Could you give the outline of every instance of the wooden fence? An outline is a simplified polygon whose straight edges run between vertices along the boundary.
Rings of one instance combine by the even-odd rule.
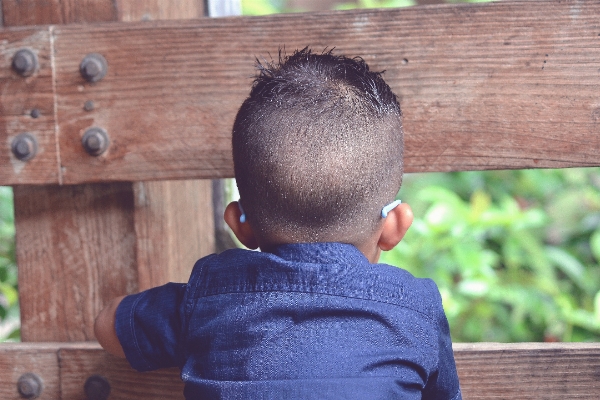
[[[308,45],[317,50],[334,47],[342,54],[362,56],[375,69],[386,69],[385,78],[399,95],[405,117],[407,171],[449,171],[518,168],[550,168],[600,165],[600,2],[592,0],[530,1],[426,6],[393,10],[367,10],[253,17],[204,18],[203,1],[99,0],[2,0],[4,26],[0,33],[0,184],[14,186],[23,344],[0,344],[0,399],[18,399],[17,380],[28,371],[43,378],[45,399],[79,399],[85,397],[84,384],[91,375],[103,376],[97,385],[110,384],[113,399],[176,398],[182,387],[175,370],[140,375],[102,351],[93,340],[93,318],[110,298],[174,280],[185,281],[194,260],[215,250],[210,180],[231,176],[230,131],[235,112],[250,88],[254,57],[274,58],[282,46],[288,51]],[[455,353],[465,398],[598,398],[600,394],[600,344],[531,344],[455,344]],[[91,61],[86,70],[90,83],[81,72],[82,61],[93,52],[105,58],[107,69],[102,80],[96,74],[104,61]]]

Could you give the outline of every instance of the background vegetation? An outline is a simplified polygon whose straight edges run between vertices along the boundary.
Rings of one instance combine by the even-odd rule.
[[[383,256],[382,261],[407,269],[416,276],[432,278],[440,288],[454,341],[492,341],[507,342],[530,341],[598,341],[600,335],[600,168],[585,169],[470,172],[407,175],[398,197],[412,206],[417,218],[401,244]],[[10,188],[0,187],[0,340],[19,340],[19,325],[12,192]],[[293,0],[243,0],[244,13],[263,14],[295,10],[289,5]],[[415,4],[413,0],[363,0],[352,2],[328,0],[335,8],[402,6]]]
[[[382,261],[408,270],[417,276],[432,278],[441,290],[454,341],[474,342],[479,341],[515,342],[524,341],[597,341],[600,337],[600,170],[596,168],[584,169],[495,171],[407,175],[398,197],[413,207],[416,219],[405,238],[394,250],[383,254]]]
[[[20,334],[19,327],[19,313],[17,287],[17,271],[15,259],[15,237],[12,189],[8,187],[0,187],[0,341],[18,339]]]

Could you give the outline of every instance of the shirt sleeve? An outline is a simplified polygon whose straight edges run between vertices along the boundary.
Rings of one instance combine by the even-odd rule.
[[[179,366],[181,358],[180,346],[184,320],[184,306],[183,301],[186,285],[177,283],[170,283],[136,294],[125,297],[118,306],[115,319],[115,327],[117,335],[128,361],[133,368],[139,371],[147,371],[162,368]]]
[[[437,318],[438,340],[438,364],[437,369],[430,377],[423,393],[423,399],[437,399],[462,400],[462,397],[455,362],[450,334],[449,325],[443,309],[440,295],[436,285],[431,281],[434,286],[436,314]]]

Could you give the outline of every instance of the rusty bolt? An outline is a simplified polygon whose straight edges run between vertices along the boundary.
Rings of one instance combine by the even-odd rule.
[[[89,112],[94,110],[95,109],[95,105],[93,101],[91,100],[87,100],[84,104],[84,110]]]
[[[109,143],[109,139],[107,134],[105,130],[101,128],[96,127],[92,127],[87,130],[84,134],[82,138],[82,144],[84,148],[87,153],[94,156],[98,156],[105,152],[108,147]]]
[[[84,390],[87,400],[107,400],[111,390],[110,384],[107,379],[99,375],[91,375],[86,381],[84,385]]]
[[[38,67],[38,62],[36,54],[32,51],[28,49],[20,49],[14,54],[12,62],[12,68],[20,75],[24,77],[31,76],[35,72]]]
[[[80,72],[83,78],[89,82],[97,82],[104,78],[107,72],[108,66],[106,59],[100,54],[96,53],[90,53],[84,57],[80,65]]]
[[[37,149],[37,141],[35,137],[29,133],[23,133],[18,135],[13,139],[11,147],[12,151],[16,158],[23,161],[27,161],[31,159],[36,155]]]
[[[19,393],[22,398],[32,399],[38,398],[41,394],[43,389],[43,383],[40,377],[33,373],[24,373],[19,379],[17,383],[17,388]]]

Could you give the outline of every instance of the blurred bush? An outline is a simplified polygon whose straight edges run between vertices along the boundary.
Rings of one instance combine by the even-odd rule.
[[[0,341],[17,340],[20,336],[19,307],[18,303],[17,280],[17,271],[15,259],[15,234],[13,214],[13,204],[12,189],[9,187],[0,187]]]
[[[454,341],[478,342],[483,341],[515,342],[526,341],[594,341],[600,338],[600,170],[594,169],[530,170],[407,175],[398,197],[413,206],[415,221],[403,241],[393,250],[383,255],[382,261],[408,270],[417,276],[431,278],[437,283],[443,298]]]

